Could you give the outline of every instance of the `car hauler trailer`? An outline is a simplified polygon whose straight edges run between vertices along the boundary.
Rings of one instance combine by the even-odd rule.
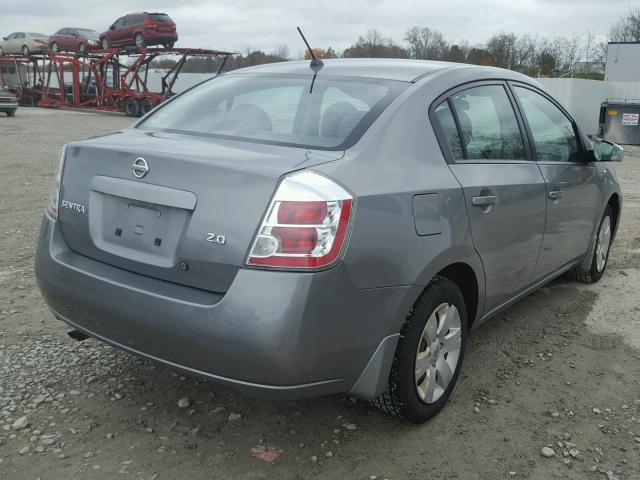
[[[18,97],[19,104],[25,106],[32,106],[37,105],[41,98],[41,90],[43,79],[41,66],[38,62],[38,57],[34,56],[13,56],[5,55],[0,57],[0,87],[6,87]]]
[[[95,50],[81,56],[74,53],[46,52],[39,55],[35,54],[27,57],[11,56],[0,57],[0,72],[4,64],[8,70],[25,69],[14,65],[28,65],[30,74],[26,79],[24,75],[17,77],[18,87],[25,92],[29,91],[30,104],[46,107],[60,107],[122,112],[129,116],[141,116],[166,99],[174,95],[173,87],[188,59],[196,57],[221,57],[218,67],[217,73],[221,73],[228,57],[233,53],[215,50],[184,48],[141,48],[119,49]],[[162,72],[160,89],[155,91],[150,87],[149,74],[153,61],[167,58],[173,59],[175,63],[169,68]]]

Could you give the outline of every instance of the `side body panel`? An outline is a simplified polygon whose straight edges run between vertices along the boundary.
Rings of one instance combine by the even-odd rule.
[[[470,221],[474,245],[482,260],[486,277],[486,294],[485,309],[489,310],[500,305],[531,282],[538,257],[544,229],[546,202],[545,182],[535,162],[516,163],[458,163],[450,166],[463,187]],[[486,207],[474,205],[473,201],[474,197],[483,197],[487,195],[497,196],[496,204]]]
[[[557,164],[541,162],[539,166],[545,178],[547,187],[547,213],[545,234],[535,276],[539,278],[559,268],[584,254],[588,249],[592,233],[596,227],[596,217],[600,200],[598,192],[596,169],[593,165],[585,164]],[[561,192],[561,198],[551,198],[553,192]]]

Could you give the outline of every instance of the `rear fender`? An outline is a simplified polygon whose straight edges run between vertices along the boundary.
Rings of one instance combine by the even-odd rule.
[[[426,287],[429,283],[439,272],[452,265],[458,263],[462,263],[468,265],[473,271],[475,275],[478,287],[478,304],[475,318],[469,320],[469,325],[474,325],[476,320],[480,318],[484,310],[485,294],[485,278],[484,269],[480,258],[475,250],[471,247],[464,245],[457,245],[443,251],[429,262],[416,281],[416,284],[422,287]],[[422,293],[423,288],[409,290],[408,295],[413,295],[413,298],[407,300],[405,304],[411,307]],[[407,310],[403,316],[398,316],[398,324],[394,326],[395,332],[399,332],[409,310]]]

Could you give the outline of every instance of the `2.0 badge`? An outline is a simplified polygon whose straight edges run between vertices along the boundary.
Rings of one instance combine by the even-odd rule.
[[[226,237],[223,235],[212,233],[207,233],[207,236],[206,241],[220,245],[224,245],[226,242]]]

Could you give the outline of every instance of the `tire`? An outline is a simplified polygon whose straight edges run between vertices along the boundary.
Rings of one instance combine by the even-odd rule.
[[[140,112],[140,104],[134,97],[129,97],[125,99],[123,106],[123,112],[129,117],[135,117],[139,116]]]
[[[6,111],[7,116],[10,117],[14,117],[16,113],[16,112],[15,108],[14,110],[10,110]]]
[[[23,56],[28,56],[30,55],[30,51],[28,46],[27,45],[23,45],[21,51]]]
[[[141,116],[147,114],[154,106],[152,100],[148,97],[144,97],[140,102],[140,114]]]
[[[58,53],[60,51],[59,46],[56,42],[53,42],[51,45],[50,49],[55,53]]]
[[[176,42],[169,42],[167,43],[163,44],[164,48],[168,49],[172,49],[174,47],[175,43]]]
[[[144,37],[141,33],[136,33],[134,36],[134,40],[136,47],[140,48],[144,48],[148,45],[146,45],[146,41]]]
[[[611,245],[614,223],[613,211],[608,204],[604,212],[598,228],[598,232],[596,238],[596,245],[594,249],[589,267],[587,271],[583,271],[579,269],[575,269],[568,273],[569,277],[580,282],[589,284],[598,282],[602,277],[607,265]]]
[[[100,42],[101,44],[102,49],[108,49],[110,48],[110,44],[108,39],[105,37],[103,37]]]
[[[78,46],[78,53],[82,55],[86,54],[86,47],[84,43],[80,43]]]
[[[405,320],[396,349],[387,388],[374,402],[389,414],[417,424],[425,422],[437,414],[445,405],[453,390],[459,376],[463,360],[466,343],[468,321],[464,297],[455,283],[443,277],[435,277],[424,291]],[[450,328],[442,327],[445,320]],[[429,336],[434,340],[429,346]],[[425,373],[416,373],[419,369]]]

